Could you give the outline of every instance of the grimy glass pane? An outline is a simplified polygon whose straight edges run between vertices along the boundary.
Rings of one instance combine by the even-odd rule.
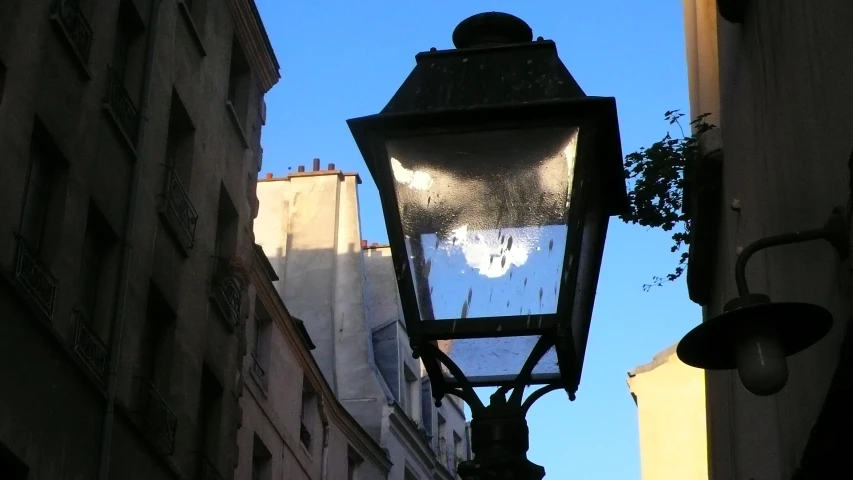
[[[492,384],[515,379],[540,337],[536,336],[513,336],[509,337],[444,340],[439,341],[439,348],[447,354],[460,368],[471,383]],[[543,383],[560,378],[559,369],[555,349],[551,348],[535,366],[531,381],[535,383]],[[445,377],[449,379],[453,376],[442,366]]]
[[[389,140],[387,146],[410,263],[422,320],[437,320],[555,313],[561,284],[563,260],[566,251],[567,219],[575,161],[578,129],[574,127],[547,127],[458,134],[431,135]]]

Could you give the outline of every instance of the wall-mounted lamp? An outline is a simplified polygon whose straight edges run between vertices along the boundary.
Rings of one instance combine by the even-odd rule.
[[[747,246],[738,257],[735,269],[735,278],[739,297],[726,303],[723,314],[702,323],[687,334],[678,345],[677,354],[680,360],[687,365],[708,370],[720,370],[737,369],[742,383],[747,390],[758,396],[774,395],[783,388],[788,378],[787,357],[808,348],[826,335],[831,328],[833,320],[831,313],[818,305],[796,302],[771,302],[769,296],[749,293],[744,268],[753,254],[766,248],[823,239],[834,246],[843,259],[848,255],[848,232],[843,210],[836,207],[824,228],[763,238]]]
[[[749,4],[749,0],[717,0],[717,8],[719,13],[722,18],[731,23],[742,23],[744,20],[746,11]]]

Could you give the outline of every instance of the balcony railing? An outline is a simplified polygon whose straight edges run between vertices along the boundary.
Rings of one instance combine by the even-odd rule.
[[[189,195],[183,186],[175,170],[171,167],[167,167],[165,191],[164,194],[164,212],[175,228],[177,234],[183,237],[182,242],[187,248],[192,248],[194,241],[194,235],[198,219],[198,214],[190,199]]]
[[[46,268],[28,248],[25,240],[21,237],[18,244],[15,267],[15,278],[20,286],[32,302],[51,320],[53,315],[56,297],[57,281],[50,271]]]
[[[252,362],[250,366],[250,372],[255,378],[259,384],[262,388],[266,389],[267,374],[265,370],[262,366],[255,352],[251,353]]]
[[[58,23],[65,34],[68,40],[84,65],[88,63],[90,54],[93,36],[93,31],[88,21],[83,13],[80,9],[77,0],[56,0],[51,17]]]
[[[212,284],[213,289],[212,294],[213,298],[225,317],[229,325],[236,326],[239,324],[242,305],[243,295],[241,282],[238,279],[229,259],[215,258],[215,267],[214,276]]]
[[[174,453],[177,424],[177,417],[166,401],[152,383],[147,380],[143,380],[142,387],[140,393],[140,413],[149,431],[161,445],[165,453],[170,455]]]
[[[202,457],[200,469],[198,476],[198,480],[223,480],[223,478],[216,469],[216,468],[206,457]]]
[[[102,381],[106,372],[106,366],[108,355],[108,349],[106,345],[88,326],[88,320],[84,313],[76,309],[73,314],[76,325],[76,329],[74,343],[74,350],[90,370],[95,377]]]
[[[117,72],[110,67],[109,72],[108,88],[106,102],[121,128],[129,141],[133,144],[137,132],[138,120],[137,110],[131,97],[127,91],[124,84],[123,77]]]

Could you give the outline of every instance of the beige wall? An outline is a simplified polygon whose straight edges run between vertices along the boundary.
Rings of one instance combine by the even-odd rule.
[[[251,302],[249,318],[254,319],[260,309],[269,315],[271,323],[268,329],[264,329],[267,350],[262,360],[262,375],[253,370],[253,348],[258,322],[253,320],[248,323],[245,333],[249,347],[245,360],[242,376],[244,393],[241,399],[243,419],[238,435],[240,461],[235,474],[236,479],[250,480],[256,443],[260,442],[271,455],[265,480],[285,478],[295,480],[346,479],[349,455],[360,460],[356,472],[358,480],[385,480],[392,463],[378,445],[357,423],[338,402],[291,317],[279,298],[271,281],[264,269],[265,258],[256,257],[252,274]],[[306,445],[300,438],[303,382],[307,382],[316,396],[306,416],[306,423],[311,439]]]
[[[413,388],[404,381],[404,367],[418,377],[423,375],[420,363],[413,358],[403,324],[392,259],[387,245],[362,245],[357,187],[360,182],[358,175],[340,172],[331,165],[323,170],[318,160],[309,170],[278,177],[269,174],[258,182],[259,213],[255,226],[255,237],[280,279],[274,285],[292,315],[303,320],[317,347],[312,353],[339,400],[377,442],[390,453],[393,465],[389,479],[403,480],[406,467],[419,478],[450,478],[455,468],[455,456],[446,454],[453,444],[452,431],[466,438],[464,413],[458,401],[447,398],[439,409],[428,408],[429,418],[423,418],[420,379]],[[373,334],[384,327],[396,330],[396,345],[387,345],[378,353]],[[441,441],[438,425],[439,413],[446,421],[446,437]],[[415,395],[395,398],[395,392],[406,392],[411,387]]]
[[[723,154],[723,195],[719,204],[722,220],[713,254],[716,258],[711,301],[705,308],[705,318],[720,313],[725,302],[736,295],[733,275],[738,249],[762,237],[821,227],[834,207],[850,205],[848,161],[853,143],[849,117],[853,102],[848,83],[853,76],[853,62],[845,50],[853,38],[853,4],[844,1],[771,3],[752,1],[742,24],[734,24],[708,15],[686,23],[687,41],[698,35],[708,48],[689,55],[692,114],[715,108],[692,100],[710,97],[719,88],[718,112]],[[799,462],[838,360],[839,345],[846,325],[850,306],[849,270],[825,242],[778,247],[754,256],[746,273],[752,291],[768,294],[776,301],[808,301],[830,309],[837,322],[828,336],[810,349],[789,358],[789,384],[776,396],[761,398],[747,393],[733,371],[707,373],[708,428],[711,478],[725,480],[790,478]],[[710,11],[715,3],[710,0],[688,0],[686,11],[694,7]],[[735,200],[741,208],[730,208]]]
[[[705,408],[705,376],[703,371],[687,366],[679,361],[673,347],[658,354],[651,363],[638,367],[629,374],[628,385],[637,405],[640,440],[641,471],[643,480],[708,480],[706,417]]]

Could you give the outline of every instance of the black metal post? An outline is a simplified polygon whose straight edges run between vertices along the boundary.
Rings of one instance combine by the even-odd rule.
[[[543,480],[546,469],[529,461],[526,454],[529,447],[529,431],[525,417],[526,409],[514,402],[507,402],[504,392],[499,391],[491,396],[489,405],[483,409],[472,410],[471,432],[472,449],[475,459],[459,463],[457,472],[463,480]]]

